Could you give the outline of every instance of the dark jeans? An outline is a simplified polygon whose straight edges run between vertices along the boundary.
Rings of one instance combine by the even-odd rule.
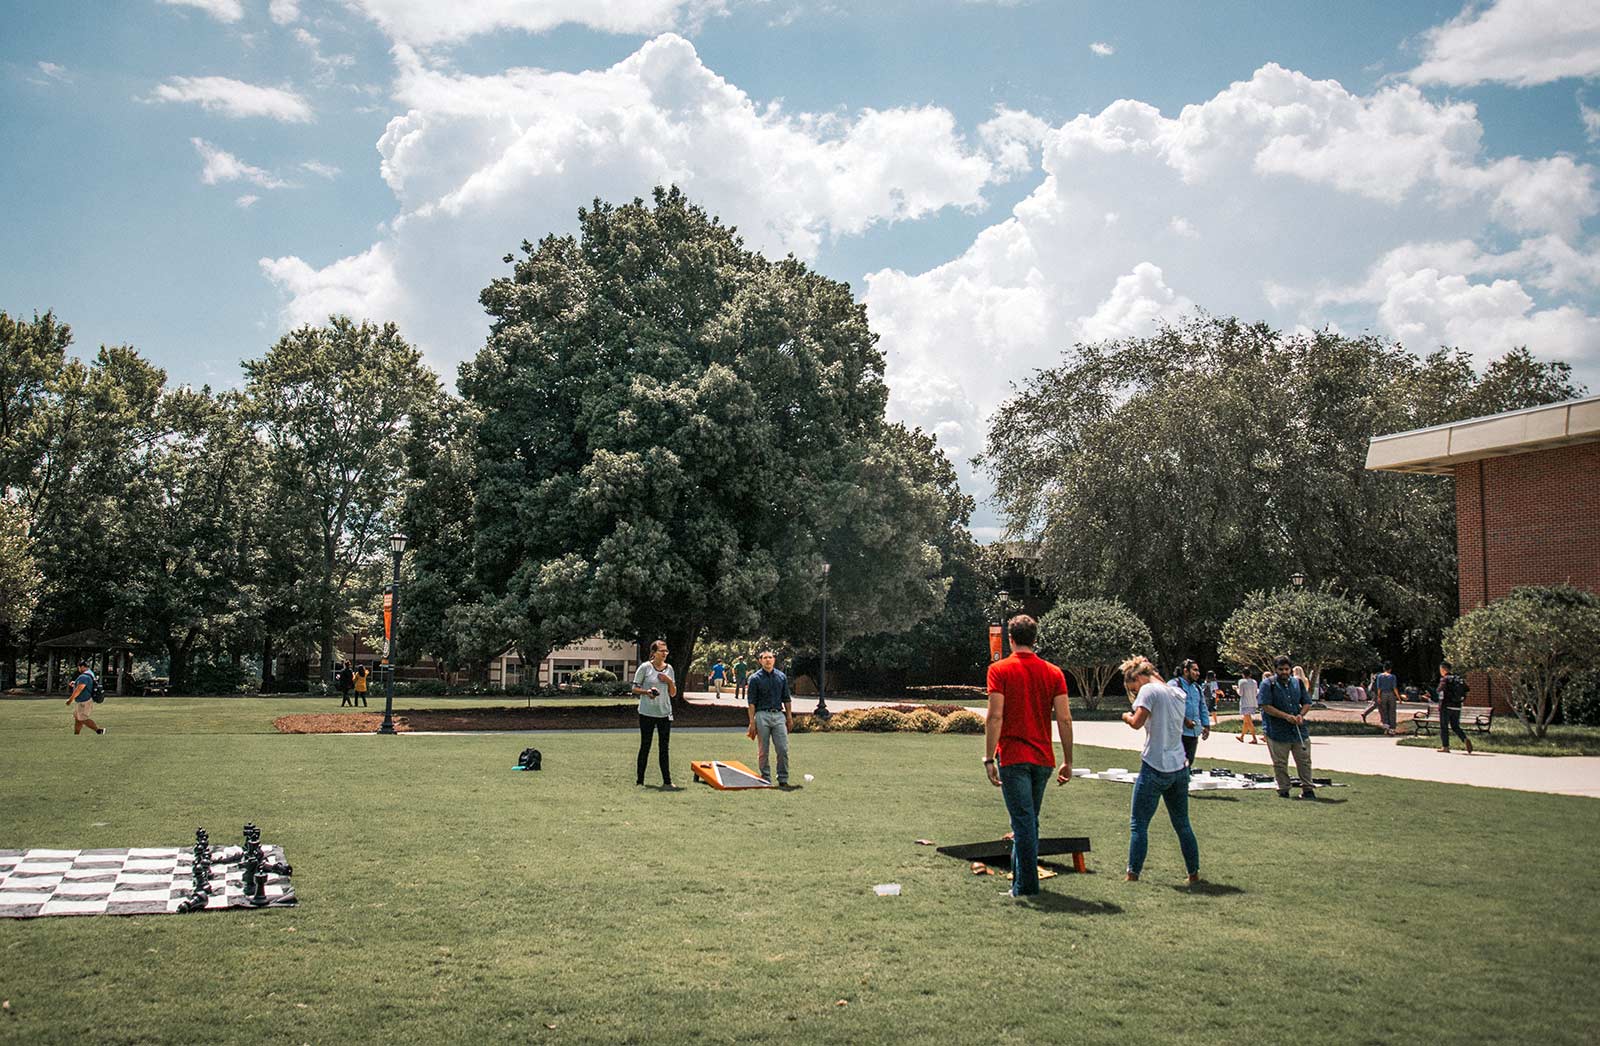
[[[1157,770],[1144,762],[1134,786],[1130,824],[1130,845],[1127,871],[1135,875],[1140,874],[1146,857],[1148,845],[1148,826],[1158,805],[1164,801],[1171,822],[1177,834],[1188,874],[1197,875],[1199,870],[1199,847],[1188,816],[1190,772],[1187,767],[1170,773]]]
[[[1187,765],[1192,768],[1196,757],[1199,737],[1185,734],[1181,738],[1183,749],[1185,753],[1186,761]]]
[[[1009,814],[1013,834],[1012,863],[1013,881],[1011,891],[1013,896],[1039,894],[1038,860],[1038,816],[1050,777],[1054,770],[1052,766],[1028,763],[1001,766],[999,770],[1002,794]]]
[[[1448,750],[1450,746],[1450,733],[1451,729],[1466,744],[1470,745],[1470,741],[1463,731],[1461,725],[1461,717],[1462,709],[1458,707],[1448,707],[1441,705],[1439,709],[1439,729],[1442,748]]]
[[[1380,712],[1380,717],[1386,728],[1393,730],[1397,728],[1397,694],[1392,691],[1381,692],[1377,700]]]
[[[666,717],[655,717],[639,714],[640,746],[637,758],[637,783],[642,785],[652,743],[652,734],[659,734],[659,765],[664,785],[671,785],[669,747],[671,720]]]

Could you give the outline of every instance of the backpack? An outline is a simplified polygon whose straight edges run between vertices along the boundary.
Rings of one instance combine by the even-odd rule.
[[[1441,702],[1450,705],[1461,705],[1470,687],[1460,676],[1453,674],[1446,676],[1441,686]]]
[[[104,682],[96,675],[94,686],[91,695],[91,700],[95,703],[103,703],[105,699],[106,693]]]
[[[538,749],[529,747],[523,750],[519,756],[517,763],[517,769],[537,771],[541,769],[541,754]]]

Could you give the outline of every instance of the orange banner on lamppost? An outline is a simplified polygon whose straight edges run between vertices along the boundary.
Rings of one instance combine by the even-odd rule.
[[[989,628],[989,642],[991,662],[1001,660],[1002,652],[1002,626],[993,623]]]
[[[388,664],[392,635],[392,616],[394,596],[392,591],[384,593],[383,602],[384,632],[385,638],[383,663]]]

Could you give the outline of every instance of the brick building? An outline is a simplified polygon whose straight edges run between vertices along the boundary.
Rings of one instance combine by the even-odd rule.
[[[1463,613],[1502,596],[1518,585],[1571,584],[1600,592],[1600,398],[1596,396],[1375,438],[1369,444],[1367,469],[1455,476],[1460,608]],[[1484,699],[1504,708],[1504,696],[1490,679],[1469,676],[1474,704]]]

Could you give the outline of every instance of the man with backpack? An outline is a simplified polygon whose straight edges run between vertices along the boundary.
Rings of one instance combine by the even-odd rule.
[[[90,670],[87,662],[80,660],[77,666],[79,672],[67,701],[74,709],[74,734],[80,734],[85,725],[99,735],[106,734],[105,728],[98,726],[90,715],[90,703],[96,699],[98,680]]]
[[[1450,662],[1443,662],[1440,666],[1439,703],[1439,729],[1441,744],[1437,751],[1445,753],[1450,752],[1450,733],[1452,729],[1465,745],[1467,755],[1473,754],[1473,743],[1461,728],[1461,715],[1465,696],[1470,688],[1463,678],[1453,673]]]

